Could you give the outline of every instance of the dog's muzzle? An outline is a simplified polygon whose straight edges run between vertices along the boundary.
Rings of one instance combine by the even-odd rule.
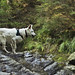
[[[32,35],[32,37],[35,37],[37,35]]]

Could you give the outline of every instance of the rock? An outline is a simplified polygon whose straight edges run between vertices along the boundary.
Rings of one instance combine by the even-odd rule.
[[[32,73],[35,75],[41,75],[41,74],[34,72]]]
[[[6,67],[4,66],[2,66],[1,69],[2,72],[6,72]]]
[[[35,75],[33,74],[29,72],[28,72],[24,75]]]
[[[17,75],[35,75],[29,72],[18,72]]]
[[[69,61],[74,60],[75,60],[75,52],[71,54],[68,59]]]
[[[10,73],[2,72],[0,72],[0,75],[10,75]]]
[[[56,73],[59,67],[58,68],[58,64],[59,63],[55,62],[49,65],[45,68],[44,67],[44,72],[45,70],[48,74],[49,75],[54,75],[54,73]]]
[[[55,74],[53,75],[72,75],[73,73],[69,70],[63,69],[65,70],[61,70],[59,71]]]
[[[4,60],[0,62],[0,68],[1,66],[0,71],[4,71],[0,73],[0,75],[8,75],[10,72],[11,74],[10,75],[28,75],[28,74],[32,75],[32,73],[28,68],[28,70],[21,64],[8,56],[6,56],[2,54],[0,54],[0,60]],[[19,57],[18,56],[18,58],[19,58]],[[8,63],[5,63],[6,62]],[[6,73],[7,72],[9,73]],[[28,73],[27,74],[27,72],[28,72]]]
[[[3,65],[1,68],[1,71],[4,72],[11,72],[12,70],[12,68],[11,67],[7,65]]]
[[[50,56],[46,55],[45,57],[42,57],[40,54],[36,53],[32,54],[29,52],[25,51],[25,52],[17,54],[9,54],[5,55],[7,54],[3,55],[4,54],[0,53],[0,71],[4,71],[0,73],[0,75],[3,73],[3,75],[73,75],[73,73],[69,70],[68,69],[69,65],[65,66],[68,68],[66,69],[67,68],[61,69],[58,65],[58,63],[52,60],[53,56],[54,55],[48,55]],[[71,63],[73,63],[74,58],[73,57],[72,60],[67,60],[70,61],[69,63],[73,62]],[[71,65],[70,68],[72,68],[72,70],[75,70],[74,67],[75,69],[75,67]],[[71,58],[70,56],[68,59],[72,59]]]
[[[44,67],[44,68],[49,65],[53,63],[55,61],[51,60],[46,60],[43,58],[41,58],[41,65],[40,66]]]
[[[22,71],[26,71],[26,68],[24,67],[20,69],[19,72]]]
[[[54,69],[58,64],[59,63],[55,62],[54,63],[50,65],[45,68],[44,67],[44,71],[49,71],[54,70]]]
[[[33,55],[28,52],[25,52],[24,56],[25,58],[29,57],[33,57],[31,56]]]
[[[14,72],[11,72],[10,75],[18,75]]]
[[[34,67],[36,65],[40,66],[41,62],[40,59],[35,58],[35,60],[31,63]]]
[[[68,62],[65,64],[67,64],[64,68],[66,69],[75,70],[75,52],[71,54],[68,58]]]
[[[46,55],[44,56],[48,59],[52,59],[54,57],[51,53],[50,55]]]
[[[75,52],[71,54],[68,59],[68,64],[73,65],[75,66]]]
[[[69,69],[73,71],[75,70],[75,66],[73,65],[69,65],[64,67],[65,69]]]
[[[13,71],[18,71],[22,69],[24,67],[20,64],[15,66]]]
[[[34,57],[28,57],[24,59],[29,63],[31,63],[34,59]]]
[[[38,59],[39,59],[43,56],[41,55],[36,51],[35,54],[33,54],[34,57]]]

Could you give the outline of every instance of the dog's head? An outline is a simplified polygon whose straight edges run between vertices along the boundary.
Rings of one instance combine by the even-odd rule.
[[[27,28],[26,33],[27,31],[27,35],[30,35],[34,37],[35,35],[36,37],[36,35],[33,29],[32,28],[33,25],[31,23]]]

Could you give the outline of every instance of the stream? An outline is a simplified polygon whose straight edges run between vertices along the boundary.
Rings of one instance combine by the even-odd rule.
[[[33,54],[27,51],[18,53],[19,54],[9,54],[5,53],[0,50],[0,75],[73,75],[73,74],[70,70],[61,68],[61,66],[60,68],[57,62],[56,62],[52,59],[52,55],[47,56],[46,54],[43,58],[39,53],[33,53]]]

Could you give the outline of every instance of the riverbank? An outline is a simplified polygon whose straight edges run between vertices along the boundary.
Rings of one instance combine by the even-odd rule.
[[[54,56],[51,55],[47,56],[49,55],[44,55],[46,56],[42,57],[42,55],[41,55],[37,53],[33,53],[33,54],[27,51],[26,52],[22,52],[18,54],[7,54],[3,52],[0,52],[0,70],[1,74],[10,75],[12,72],[13,74],[11,75],[15,74],[13,75],[60,75],[58,74],[63,75],[72,75],[72,72],[71,71],[67,69],[63,69],[63,67],[61,68],[58,64],[58,63],[51,58]]]

